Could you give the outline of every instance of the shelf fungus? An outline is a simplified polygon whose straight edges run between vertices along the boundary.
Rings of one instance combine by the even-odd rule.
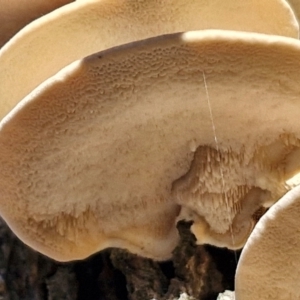
[[[261,218],[250,236],[242,252],[236,272],[236,300],[269,299],[287,300],[290,299],[300,299],[300,288],[298,284],[300,273],[300,255],[299,251],[300,245],[299,226],[300,204],[300,185],[289,192],[269,209],[267,213]]]
[[[275,202],[296,185],[294,178],[300,170],[299,145],[300,43],[298,39],[263,34],[221,30],[203,30],[161,36],[116,47],[97,53],[71,64],[44,82],[27,96],[3,118],[0,124],[0,210],[3,217],[16,234],[28,245],[57,260],[63,261],[81,259],[107,247],[121,247],[141,255],[161,260],[169,258],[178,241],[176,220],[188,217],[194,220],[193,229],[200,243],[208,241],[217,245],[225,245],[231,248],[242,245],[252,229],[253,216],[259,208]],[[232,244],[227,234],[231,225],[236,238],[236,244]]]
[[[220,29],[246,31],[299,38],[299,26],[293,12],[284,0],[244,0],[239,2],[235,0],[216,0],[212,1],[202,0],[187,1],[183,0],[170,0],[166,1],[156,0],[83,0],[70,3],[32,22],[15,35],[0,51],[0,120],[4,117],[13,107],[41,83],[69,64],[88,55],[115,46],[164,34],[194,30],[209,29]],[[1,6],[0,15],[1,21],[1,10],[5,15],[5,7]],[[16,0],[5,0],[6,4]],[[15,88],[17,82],[18,88]]]

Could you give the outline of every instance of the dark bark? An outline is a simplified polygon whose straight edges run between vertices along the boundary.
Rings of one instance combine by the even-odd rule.
[[[196,246],[194,237],[190,232],[188,223],[182,223],[178,226],[181,236],[181,243],[174,251],[172,261],[160,263],[131,254],[124,250],[114,249],[103,251],[83,261],[67,263],[59,263],[39,254],[26,246],[14,236],[1,219],[0,226],[0,300],[15,300],[19,299],[26,300],[71,300],[75,299],[82,300],[150,300],[154,298],[158,300],[172,300],[183,292],[202,300],[215,300],[218,294],[226,289],[234,289],[233,285],[236,262],[234,252],[207,246]]]

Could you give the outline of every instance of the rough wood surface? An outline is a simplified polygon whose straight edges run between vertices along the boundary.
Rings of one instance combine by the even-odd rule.
[[[181,242],[174,252],[173,258],[170,262],[159,263],[133,255],[123,250],[113,249],[101,252],[83,261],[67,263],[59,263],[39,254],[26,246],[15,237],[3,221],[1,219],[0,224],[0,300],[71,300],[75,299],[84,300],[172,300],[181,293],[185,292],[196,299],[205,300],[215,300],[219,292],[234,288],[233,283],[236,262],[234,253],[225,249],[219,249],[212,247],[195,246],[195,240],[189,229],[190,224],[182,223],[178,226],[181,236]]]

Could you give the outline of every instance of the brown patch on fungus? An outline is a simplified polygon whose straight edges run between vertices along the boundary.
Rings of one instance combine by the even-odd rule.
[[[46,14],[47,14],[56,9],[73,1],[74,0],[25,0],[27,1],[19,0],[0,0],[0,22],[1,26],[0,31],[0,48],[11,38],[20,30],[26,25],[36,19],[41,17]]]

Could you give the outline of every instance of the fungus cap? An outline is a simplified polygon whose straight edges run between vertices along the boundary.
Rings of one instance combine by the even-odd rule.
[[[298,284],[300,273],[300,245],[299,226],[300,204],[300,186],[297,186],[280,199],[277,203],[273,205],[265,215],[259,221],[249,238],[243,250],[237,267],[235,289],[236,287],[236,300],[242,300],[262,299],[267,300],[276,299],[281,300],[296,299],[300,299],[300,288]]]
[[[300,86],[300,42],[294,39],[259,34],[209,30],[163,36],[122,46],[98,53],[70,65],[45,82],[17,105],[0,123],[0,209],[3,217],[18,236],[28,245],[57,260],[71,260],[83,258],[106,247],[122,247],[139,254],[158,259],[169,258],[178,238],[175,226],[179,205],[192,213],[196,227],[203,222],[211,226],[207,235],[214,237],[213,244],[227,235],[224,226],[231,226],[225,219],[228,211],[221,193],[245,186],[245,193],[230,200],[232,222],[238,220],[234,226],[245,228],[242,239],[249,234],[247,225],[253,210],[267,202],[275,201],[291,187],[285,182],[300,169],[298,156],[299,146],[299,119],[298,114]],[[189,171],[196,150],[207,154],[207,161],[194,182],[204,181],[208,183],[204,188],[209,193],[217,195],[216,200],[209,198],[183,198],[171,183]],[[219,165],[214,156],[215,141],[207,101],[207,90],[210,97],[224,177],[224,185],[220,185]],[[259,193],[259,204],[253,194]],[[243,202],[243,209],[235,209]],[[205,74],[207,89],[203,80]]]
[[[31,23],[22,30],[8,43],[4,46],[0,52],[0,119],[4,116],[24,97],[45,80],[53,75],[61,69],[76,60],[104,49],[122,44],[163,34],[192,30],[209,29],[220,29],[250,31],[271,34],[284,35],[297,38],[299,33],[299,26],[291,9],[284,0],[243,0],[242,4],[234,0],[220,0],[214,1],[198,0],[194,1],[178,0],[163,1],[157,0],[152,1],[120,0],[88,0],[86,1],[76,1],[58,9]]]

